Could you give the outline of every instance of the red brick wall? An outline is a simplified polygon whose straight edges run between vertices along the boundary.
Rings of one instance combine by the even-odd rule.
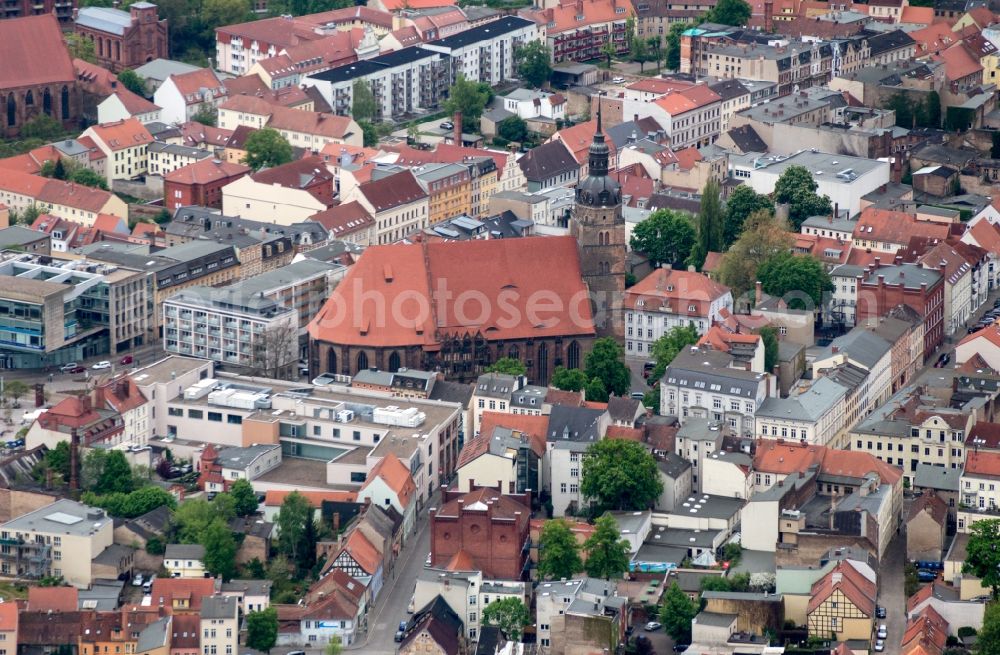
[[[942,282],[929,289],[904,288],[900,285],[890,285],[876,280],[862,283],[859,287],[857,305],[857,321],[885,315],[887,311],[900,304],[908,305],[924,318],[925,328],[924,347],[924,358],[929,357],[943,340],[944,287]]]

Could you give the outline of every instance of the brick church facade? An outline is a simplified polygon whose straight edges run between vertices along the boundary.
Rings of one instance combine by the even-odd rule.
[[[148,2],[136,2],[130,6],[128,11],[102,7],[87,7],[78,11],[74,29],[76,33],[93,41],[98,65],[117,73],[125,69],[133,69],[159,58],[168,58],[168,21],[159,19],[156,5]]]
[[[9,137],[17,136],[24,124],[41,115],[47,115],[62,123],[68,129],[77,129],[81,111],[81,102],[75,69],[63,40],[56,16],[48,14],[0,21],[0,113],[0,134]]]

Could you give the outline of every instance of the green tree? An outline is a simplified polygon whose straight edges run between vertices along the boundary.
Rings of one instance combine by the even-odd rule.
[[[676,643],[682,643],[686,644],[691,642],[691,621],[698,613],[698,605],[681,590],[677,583],[673,582],[663,596],[663,602],[660,614],[660,620],[665,630]]]
[[[217,122],[217,109],[209,103],[202,103],[199,108],[199,109],[191,118],[192,121],[211,127],[215,127]]]
[[[568,522],[563,519],[553,519],[545,522],[539,536],[538,561],[538,573],[540,577],[557,580],[563,578],[570,578],[583,569],[579,552],[579,546]]]
[[[650,49],[648,40],[642,38],[632,38],[630,46],[629,58],[633,61],[640,64],[640,72],[644,71],[644,64],[654,60],[656,54]]]
[[[526,374],[526,366],[518,359],[510,357],[502,357],[485,369],[485,372],[490,372],[515,376],[522,376]]]
[[[267,653],[275,646],[279,625],[276,607],[269,607],[265,610],[249,612],[246,617],[246,647]]]
[[[766,371],[771,372],[779,362],[779,342],[776,329],[772,327],[768,326],[760,329],[759,333],[763,342],[765,350],[764,366]]]
[[[258,499],[251,483],[247,480],[242,478],[233,483],[229,492],[232,496],[234,501],[234,508],[236,515],[244,517],[252,514],[257,511],[258,505]]]
[[[473,126],[478,125],[480,118],[485,107],[491,99],[491,93],[489,87],[469,79],[460,73],[458,78],[449,91],[449,95],[443,106],[447,113],[453,115],[457,112],[461,112],[464,125]]]
[[[666,43],[665,64],[668,69],[676,71],[680,68],[680,45],[683,32],[694,27],[690,24],[686,23],[672,23],[666,37]]]
[[[725,213],[720,201],[720,188],[716,181],[710,180],[702,190],[698,217],[697,246],[688,258],[688,263],[700,269],[703,264],[708,252],[721,252],[724,248],[724,235]]]
[[[109,452],[105,460],[95,489],[96,493],[128,493],[132,491],[132,484],[133,480],[131,468],[122,451],[114,450]]]
[[[584,459],[581,485],[580,489],[584,496],[595,501],[602,510],[647,510],[655,504],[663,489],[655,459],[642,445],[636,442],[616,439],[605,439],[591,444]]]
[[[333,635],[327,645],[324,651],[324,655],[341,655],[343,648],[340,636],[338,635]]]
[[[659,414],[661,395],[661,389],[659,384],[652,389],[644,394],[642,402],[644,407],[652,410],[654,414]]]
[[[51,177],[61,180],[67,180],[67,174],[66,167],[61,158],[57,158],[52,168],[52,173]]]
[[[485,625],[498,627],[505,636],[512,641],[519,642],[525,626],[531,623],[529,612],[523,601],[515,597],[508,597],[500,600],[496,600],[488,604],[482,612],[482,620]]]
[[[600,55],[606,59],[606,68],[610,69],[612,64],[612,59],[617,53],[614,45],[609,40],[600,47]]]
[[[585,358],[585,371],[588,378],[599,378],[603,383],[606,390],[622,397],[630,390],[631,377],[629,369],[622,361],[624,353],[621,345],[612,338],[606,337],[595,340],[592,349]]]
[[[550,381],[550,386],[567,391],[581,391],[586,387],[588,380],[586,374],[579,369],[568,369],[561,366],[557,366]]]
[[[203,26],[202,33],[202,40],[209,41],[214,40],[214,31],[216,27],[235,24],[251,20],[253,16],[250,0],[203,0],[199,18]]]
[[[187,501],[178,506],[173,516],[173,521],[176,527],[176,536],[180,542],[189,544],[202,543],[202,537],[212,523],[218,519],[222,520],[226,525],[235,515],[229,513],[232,508],[227,506],[223,503],[218,504],[201,499]]]
[[[50,469],[62,476],[63,481],[68,481],[70,476],[70,445],[68,441],[59,441],[55,448],[48,451],[45,456],[45,461]]]
[[[278,515],[277,522],[279,531],[278,546],[278,551],[296,564],[300,570],[305,569],[306,562],[299,561],[299,557],[309,549],[307,524],[313,523],[313,509],[306,498],[301,494],[294,491],[284,499]],[[314,542],[311,549],[315,550]]]
[[[620,578],[628,571],[630,547],[628,542],[620,537],[620,529],[614,517],[609,514],[605,514],[595,521],[595,530],[584,544],[584,551],[588,554],[585,566],[588,576],[595,578],[603,578],[609,580],[613,578]]]
[[[219,518],[215,518],[207,527],[201,536],[200,543],[205,549],[204,563],[207,570],[225,580],[231,579],[236,574],[235,559],[238,548],[233,533],[225,522]]]
[[[742,233],[746,219],[755,212],[768,211],[773,212],[774,206],[770,198],[766,195],[757,193],[746,183],[735,188],[726,202],[725,222],[723,240],[725,246],[727,247],[736,241]]]
[[[763,262],[757,271],[757,276],[762,285],[763,291],[773,296],[784,298],[789,308],[801,310],[811,310],[822,305],[824,292],[833,291],[833,285],[828,274],[820,261],[811,256],[799,256],[788,253],[780,253]]]
[[[145,80],[132,69],[124,69],[117,76],[118,81],[128,90],[140,96],[146,96]],[[224,25],[230,23],[219,23]]]
[[[369,123],[377,114],[378,105],[375,98],[368,83],[361,79],[356,79],[353,85],[352,115],[356,121],[360,122],[364,121]]]
[[[378,145],[380,137],[376,128],[371,122],[365,121],[359,121],[358,123],[362,130],[363,136],[363,143],[364,147],[375,147]]]
[[[275,167],[292,161],[293,154],[292,147],[278,131],[271,128],[264,128],[253,132],[247,137],[244,145],[247,154],[243,162],[255,171],[265,168]]]
[[[1000,519],[983,519],[972,524],[967,545],[967,553],[963,567],[963,572],[973,575],[980,579],[982,585],[990,588],[995,602],[1000,592],[1000,550],[996,547],[1000,540]],[[1000,636],[1000,625],[996,625],[998,636]]]
[[[20,135],[23,138],[38,138],[46,141],[50,141],[60,138],[65,132],[65,130],[60,122],[50,116],[44,114],[41,114],[26,122],[21,128]]]
[[[93,64],[97,64],[95,45],[94,41],[80,34],[74,33],[69,33],[64,36],[70,57],[75,59],[79,59]],[[81,7],[85,6],[81,3]]]
[[[68,181],[85,186],[108,190],[106,178],[93,170],[82,166],[75,166],[68,174]]]
[[[497,126],[497,134],[504,139],[517,142],[524,141],[527,136],[527,122],[518,116],[514,115],[502,120]]]
[[[593,377],[588,382],[585,388],[585,400],[593,402],[607,402],[609,397],[607,389],[603,381],[597,377]]]
[[[664,265],[678,267],[688,258],[696,244],[697,237],[695,228],[688,214],[665,209],[661,209],[653,212],[645,219],[635,226],[630,241],[631,248],[646,255],[654,266]]]
[[[720,0],[715,6],[705,14],[706,22],[715,23],[739,27],[746,25],[751,15],[751,9],[748,3],[743,0]]]
[[[14,379],[6,382],[3,389],[4,395],[12,400],[15,407],[20,406],[20,398],[27,394],[31,389],[28,384],[20,380]]]
[[[659,380],[664,374],[667,367],[680,352],[689,346],[697,344],[699,337],[697,329],[692,322],[685,326],[675,326],[668,331],[652,345],[651,357],[656,364],[649,377],[650,380]]]
[[[739,239],[729,248],[720,265],[720,276],[723,283],[731,288],[734,298],[754,288],[757,277],[757,269],[762,263],[778,253],[790,252],[793,237],[787,230],[787,224],[766,210],[748,216],[744,230]]]
[[[159,537],[155,536],[147,539],[145,551],[151,555],[163,555],[165,551],[165,542]]]
[[[793,228],[797,231],[804,220],[810,216],[828,214],[832,211],[832,204],[827,196],[819,196],[815,193],[818,187],[811,173],[803,166],[794,165],[788,167],[781,175],[775,185],[774,196],[776,203],[789,203],[789,218]]]
[[[978,633],[975,644],[975,652],[979,655],[1000,655],[1000,603],[995,600],[987,604],[983,620],[983,625]]]
[[[552,58],[550,50],[544,41],[531,41],[525,45],[517,47],[515,51],[515,57],[520,77],[536,88],[540,88],[551,79],[552,71],[551,63]]]

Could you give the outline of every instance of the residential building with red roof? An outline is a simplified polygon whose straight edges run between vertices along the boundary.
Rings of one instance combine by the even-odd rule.
[[[842,560],[829,572],[813,584],[806,612],[808,629],[811,635],[833,636],[837,640],[861,639],[866,640],[871,638],[877,595],[875,575],[866,565],[858,564],[851,560]],[[867,570],[860,570],[861,565]]]
[[[400,366],[433,371],[438,365],[445,374],[461,381],[471,381],[501,353],[526,361],[529,377],[537,384],[547,383],[557,360],[581,362],[595,333],[588,303],[574,310],[583,314],[575,317],[569,309],[586,288],[582,278],[575,239],[567,237],[530,237],[441,243],[401,244],[368,248],[331,295],[327,303],[308,327],[311,345],[322,370],[350,374],[374,365],[390,371]],[[335,308],[345,301],[349,307],[360,300],[360,293],[382,292],[389,307],[400,294],[428,302],[432,290],[443,284],[458,297],[465,291],[483,294],[486,299],[499,298],[502,289],[517,289],[517,294],[504,293],[507,309],[525,317],[527,299],[537,290],[545,287],[566,308],[552,313],[545,323],[502,320],[501,306],[490,300],[490,313],[472,317],[453,303],[432,302],[422,322],[403,321],[401,317],[345,316]],[[469,263],[484,261],[506,261],[503,275]],[[467,349],[477,342],[477,355]]]
[[[23,604],[13,599],[0,602],[0,632],[3,636],[0,639],[6,643],[18,643],[18,622],[19,614]],[[29,587],[29,595],[32,589],[37,587]]]
[[[398,241],[410,234],[427,227],[429,214],[429,195],[420,184],[412,171],[406,170],[369,181],[346,191],[342,182],[341,191],[342,202],[356,201],[372,215],[376,222],[376,240],[378,244],[386,244]]]
[[[276,55],[284,49],[322,38],[315,30],[313,24],[283,16],[215,28],[216,48],[216,60],[220,71],[238,76],[246,74],[261,59]]]
[[[222,189],[227,185],[249,174],[251,170],[246,164],[226,162],[212,158],[207,158],[174,170],[164,175],[164,205],[171,210],[187,206],[200,206],[221,209],[223,196]]]
[[[402,463],[396,455],[390,452],[385,455],[368,473],[365,481],[358,492],[358,501],[368,501],[380,507],[393,507],[403,518],[403,529],[407,535],[413,530],[416,515],[415,484],[408,467]]]
[[[875,262],[863,269],[857,288],[856,320],[858,324],[865,320],[884,316],[899,305],[905,305],[924,318],[924,358],[930,358],[944,337],[944,278],[941,272],[924,268],[913,264],[900,264],[882,265],[877,256]]]
[[[105,171],[108,188],[112,187],[114,180],[131,180],[145,175],[148,169],[148,148],[153,142],[152,136],[143,124],[136,118],[128,118],[116,122],[91,126],[80,136],[89,137],[107,158],[108,164]]]
[[[357,200],[336,205],[313,215],[308,220],[318,223],[328,231],[330,239],[342,240],[362,246],[374,245],[377,241],[375,219]]]
[[[97,108],[98,114],[97,120],[99,124],[107,124],[134,117],[144,124],[161,121],[161,108],[148,100],[132,92],[123,86],[119,86],[116,91],[99,103]]]
[[[384,571],[382,558],[376,547],[369,539],[362,530],[355,527],[347,535],[339,552],[327,562],[325,573],[338,569],[342,571],[355,580],[366,586],[369,598],[375,599],[384,581],[383,575]]]
[[[967,532],[976,521],[986,518],[995,518],[1000,508],[1000,493],[997,488],[1000,477],[1000,452],[993,450],[983,450],[974,448],[970,450],[966,448],[965,463],[959,488],[960,506],[958,513],[958,532]]]
[[[329,643],[336,637],[343,646],[350,646],[355,643],[357,631],[361,628],[362,606],[348,592],[342,591],[340,587],[327,585],[324,596],[303,604],[287,605],[275,605],[278,617],[278,632],[276,645],[281,646],[292,646],[306,643],[321,645]],[[334,569],[324,580],[336,573],[342,573],[341,569]],[[361,584],[357,582],[347,582],[355,585],[360,588]]]
[[[222,208],[225,215],[288,225],[303,221],[334,204],[333,177],[320,157],[311,156],[272,168],[266,168],[234,180],[222,188]]]
[[[700,335],[704,334],[712,325],[721,320],[721,312],[725,310],[732,311],[733,301],[730,290],[701,273],[658,268],[649,275],[627,289],[623,303],[625,313],[626,339],[625,350],[628,355],[648,358],[655,342],[674,327],[693,324]]]
[[[139,389],[128,374],[120,374],[106,380],[102,380],[95,385],[93,392],[93,405],[99,408],[103,407],[116,412],[121,415],[124,426],[123,442],[143,447],[152,433],[151,406],[148,400]]]
[[[441,568],[456,557],[467,558],[486,578],[506,580],[521,580],[525,574],[528,557],[527,545],[530,528],[530,493],[522,496],[503,494],[497,490],[483,487],[467,493],[445,490],[440,507],[431,512],[431,566]]]
[[[539,26],[544,27],[548,45],[553,55],[553,62],[558,63],[565,61],[584,61],[602,57],[601,45],[610,42],[619,55],[628,50],[625,26],[627,19],[636,15],[631,3],[625,0],[562,0],[554,5],[541,9],[522,9],[519,14],[536,22]]]
[[[292,146],[317,151],[330,144],[344,144],[361,148],[363,144],[363,137],[360,127],[351,117],[289,108],[273,104],[255,95],[234,95],[219,106],[218,119],[219,128],[234,130],[240,126],[255,128],[269,127],[278,131]]]
[[[126,203],[116,196],[104,190],[6,169],[0,177],[0,201],[12,210],[20,212],[33,205],[47,213],[88,226],[93,225],[100,214],[108,214],[124,218],[128,216]]]
[[[158,576],[153,579],[150,594],[153,606],[159,608],[165,613],[174,615],[197,616],[201,611],[204,599],[213,596],[219,592],[222,579],[214,578],[175,578]]]
[[[932,56],[933,60],[943,62],[945,66],[945,76],[953,93],[964,93],[983,83],[983,67],[977,54],[973,54],[965,43],[958,42],[938,54]]]
[[[0,21],[0,60],[3,64],[0,74],[0,97],[4,97],[0,133],[10,137],[16,136],[25,123],[44,111],[69,129],[81,116],[82,108],[76,73],[57,20],[51,13],[46,13]]]
[[[710,144],[719,136],[721,124],[721,114],[722,98],[706,84],[702,83],[684,89],[672,90],[649,103],[626,100],[623,106],[623,113],[627,116],[635,114],[650,115],[666,128],[670,139],[670,146],[676,151],[693,146],[698,147]]]
[[[52,450],[61,441],[70,441],[73,433],[77,435],[82,446],[88,447],[94,444],[116,445],[123,442],[124,432],[124,423],[120,413],[105,406],[95,407],[89,395],[67,397],[39,416],[30,427],[25,439],[29,449],[43,444]]]
[[[950,233],[950,226],[945,223],[918,220],[914,214],[907,212],[881,209],[871,206],[864,209],[858,219],[853,234],[853,247],[859,249],[888,253],[882,258],[888,263],[893,255],[902,248],[906,247],[912,237],[917,236],[944,242]]]
[[[914,500],[910,507],[906,518],[907,534],[907,557],[912,561],[943,561],[945,540],[948,523],[948,504],[931,489],[924,491],[923,495]]]
[[[162,108],[162,120],[169,124],[180,124],[191,120],[202,108],[215,109],[228,95],[226,88],[218,76],[210,69],[199,69],[191,72],[170,75],[154,93],[154,103]]]
[[[942,655],[945,650],[950,632],[949,624],[932,605],[927,605],[918,612],[909,614],[899,650],[900,655]],[[933,584],[926,586],[934,588]]]
[[[960,330],[964,330],[972,312],[973,271],[965,257],[949,244],[942,242],[928,250],[917,262],[925,268],[938,271],[942,274],[944,281],[944,334],[951,335]]]
[[[500,488],[506,493],[518,494],[541,489],[540,463],[545,454],[545,434],[548,423],[548,416],[500,415],[488,412],[483,414],[483,420],[478,434],[465,442],[458,460],[458,490],[469,492],[478,487]],[[533,429],[532,433],[523,431],[517,425],[526,423]]]

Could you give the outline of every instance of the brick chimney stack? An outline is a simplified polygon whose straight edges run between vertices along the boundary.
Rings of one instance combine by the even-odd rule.
[[[463,119],[461,111],[456,111],[453,118],[454,132],[454,139],[455,145],[460,146],[462,145],[462,137],[463,125],[462,121]]]
[[[79,494],[79,436],[76,428],[71,428],[70,457],[70,475],[69,486],[71,494],[76,498]]]

